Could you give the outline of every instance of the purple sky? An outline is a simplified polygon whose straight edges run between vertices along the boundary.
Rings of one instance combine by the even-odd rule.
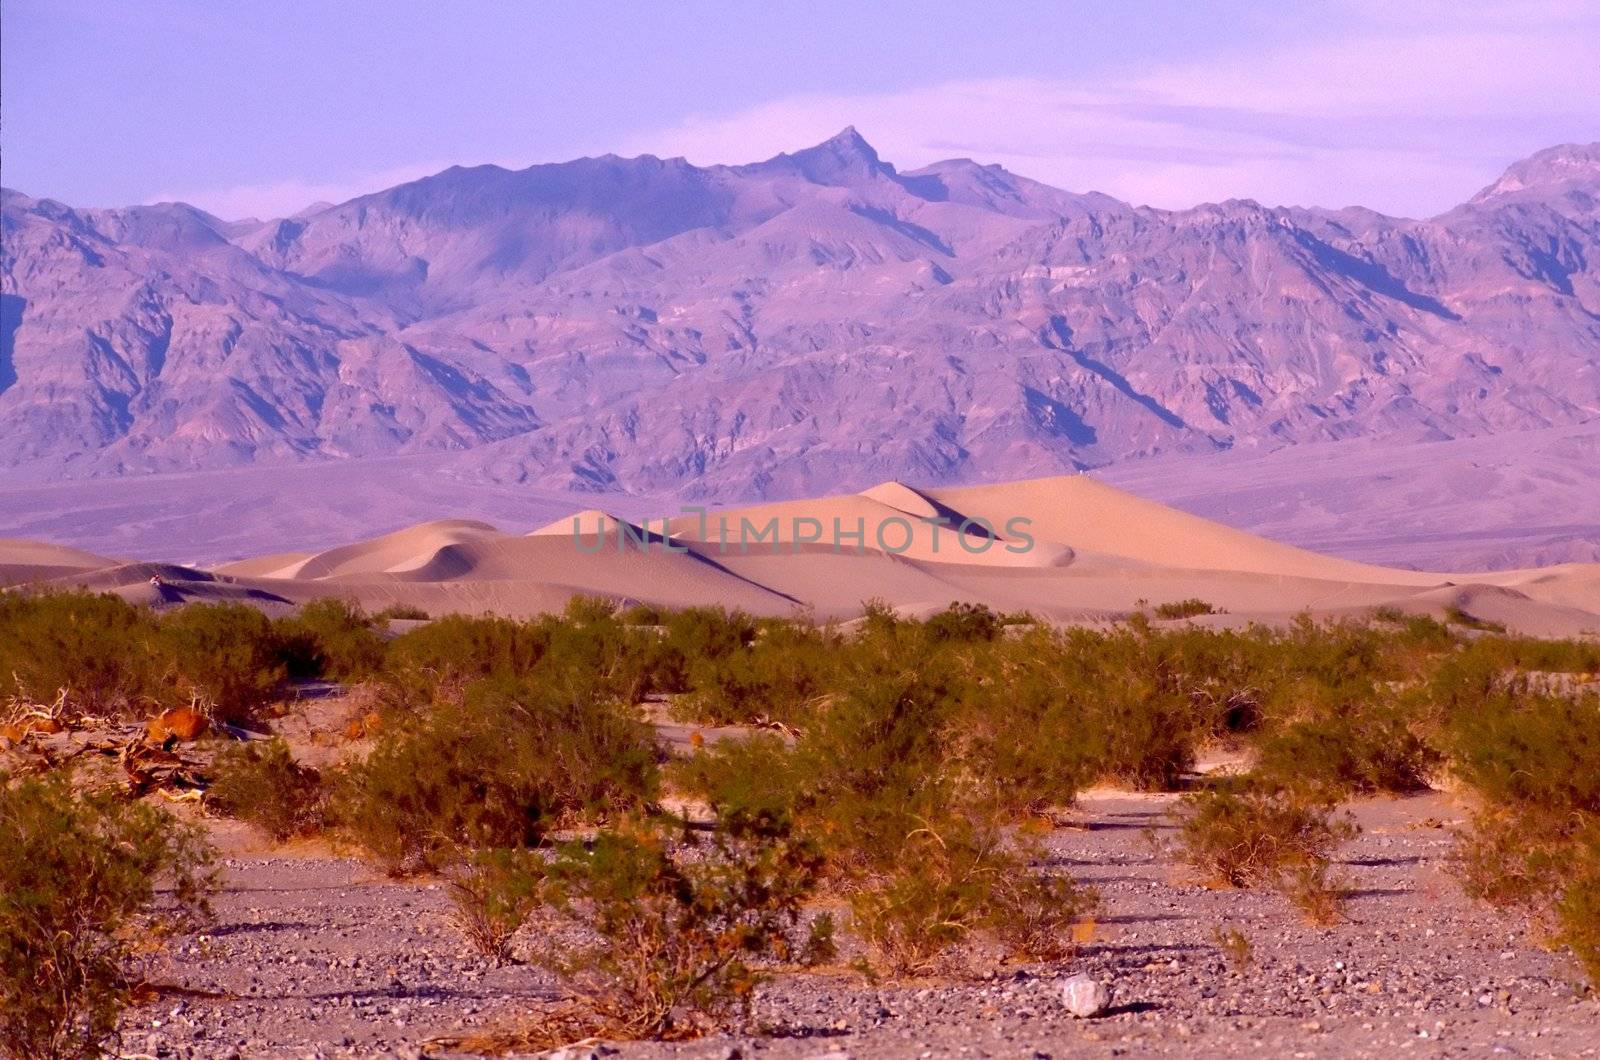
[[[975,157],[1072,190],[1099,190],[1140,203],[1172,207],[1232,197],[1332,207],[1357,203],[1412,216],[1444,210],[1486,184],[1509,162],[1551,143],[1600,140],[1600,0],[1317,0],[1286,4],[1144,0],[1009,3],[686,0],[675,4],[437,0],[5,0],[0,5],[0,177],[6,186],[83,206],[182,198],[226,217],[285,215],[317,200],[338,200],[460,163],[528,164],[608,151],[686,156],[697,163],[749,161],[815,142],[851,123],[902,168],[953,156]]]

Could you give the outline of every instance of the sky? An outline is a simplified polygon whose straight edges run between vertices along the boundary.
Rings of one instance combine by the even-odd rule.
[[[1097,2],[677,0],[673,3],[571,0],[0,0],[0,183],[83,207],[185,200],[226,218],[285,216],[317,201],[339,201],[462,163],[517,167],[598,153],[682,155],[699,164],[753,161],[813,144],[851,124],[900,169],[966,156],[1062,187],[1170,208],[1240,197],[1275,205],[1366,206],[1406,216],[1429,216],[1468,198],[1514,160],[1555,143],[1600,141],[1600,0],[1101,0]]]

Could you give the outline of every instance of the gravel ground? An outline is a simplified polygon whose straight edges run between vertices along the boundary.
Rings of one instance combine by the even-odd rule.
[[[615,1046],[623,1057],[1036,1057],[1169,1055],[1203,1057],[1600,1056],[1600,1001],[1584,990],[1574,961],[1542,949],[1526,924],[1469,902],[1443,872],[1452,823],[1463,815],[1447,794],[1365,801],[1351,808],[1365,831],[1340,851],[1339,870],[1351,892],[1348,923],[1312,929],[1276,895],[1195,887],[1149,840],[1163,831],[1173,797],[1095,791],[1080,800],[1075,826],[1055,830],[1046,841],[1059,866],[1100,890],[1104,905],[1093,937],[1074,957],[1054,964],[989,970],[986,977],[873,986],[852,973],[787,975],[764,987],[755,1012],[761,1032],[674,1045],[647,1043]],[[126,1018],[124,1052],[177,1057],[417,1056],[428,1038],[514,1019],[529,1003],[558,996],[550,976],[529,965],[492,966],[472,955],[448,924],[448,901],[437,885],[390,881],[320,846],[266,848],[239,824],[216,822],[216,839],[228,855],[217,923],[206,936],[183,940],[151,969],[151,980],[171,989]],[[1074,1020],[1060,1002],[1060,982],[1082,971],[1112,986],[1113,1007],[1097,1020]],[[1241,932],[1254,950],[1249,967],[1231,968],[1215,938],[1223,927]]]

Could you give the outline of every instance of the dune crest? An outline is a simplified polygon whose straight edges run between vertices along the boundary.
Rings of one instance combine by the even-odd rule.
[[[196,599],[239,599],[272,608],[332,594],[374,609],[402,602],[427,611],[531,615],[559,609],[576,594],[666,607],[723,606],[766,616],[810,612],[823,618],[852,618],[870,598],[918,615],[960,601],[1062,621],[1104,621],[1178,600],[1204,599],[1215,611],[1193,620],[1206,625],[1286,622],[1304,611],[1321,617],[1360,616],[1380,607],[1487,624],[1540,636],[1600,635],[1600,565],[1584,564],[1463,575],[1387,568],[1328,557],[1265,539],[1143,499],[1081,474],[954,489],[920,490],[892,480],[861,493],[685,514],[666,522],[631,522],[591,508],[519,535],[466,518],[431,522],[312,554],[281,553],[229,564],[208,572],[163,565],[129,564],[36,542],[0,542],[0,573],[17,582],[96,588],[161,605]]]

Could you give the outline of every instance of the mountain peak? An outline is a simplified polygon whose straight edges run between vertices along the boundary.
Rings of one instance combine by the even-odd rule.
[[[1514,193],[1537,189],[1560,192],[1570,190],[1577,184],[1593,194],[1600,190],[1600,143],[1584,144],[1563,144],[1540,151],[1509,166],[1497,181],[1481,191],[1471,199],[1471,203],[1479,203]]]
[[[847,126],[836,135],[814,146],[792,153],[781,154],[759,165],[766,168],[782,167],[796,170],[812,183],[829,185],[847,185],[881,176],[894,176],[894,166],[882,161],[877,152],[853,126]]]

